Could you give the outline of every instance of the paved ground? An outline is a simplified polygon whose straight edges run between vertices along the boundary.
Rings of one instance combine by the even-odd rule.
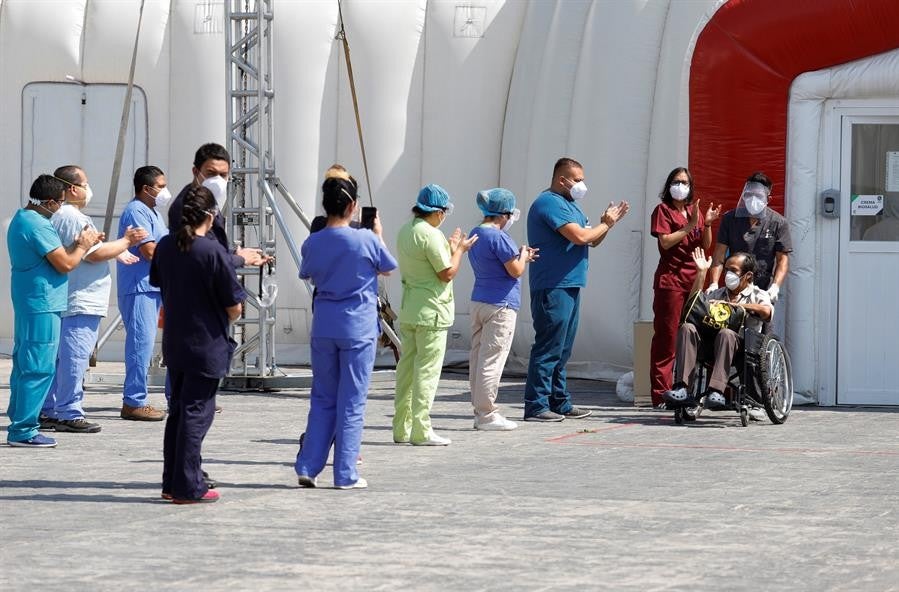
[[[392,384],[380,384],[371,394],[364,440],[362,473],[372,485],[368,491],[300,490],[291,466],[308,407],[308,392],[221,395],[222,412],[204,444],[205,468],[221,481],[222,501],[213,505],[177,507],[158,499],[163,424],[140,424],[118,420],[119,395],[110,387],[92,386],[86,404],[89,415],[104,425],[97,435],[59,434],[56,450],[23,450],[0,446],[0,587],[4,590],[203,590],[509,590],[899,590],[899,413],[882,410],[797,409],[784,427],[760,423],[742,429],[735,414],[712,414],[691,427],[674,426],[668,414],[622,407],[607,383],[574,382],[575,401],[596,411],[592,418],[555,424],[523,424],[513,433],[472,432],[466,377],[445,373],[433,415],[439,432],[455,440],[450,448],[418,448],[391,443]],[[521,380],[503,383],[501,398],[513,418],[521,415]],[[0,407],[7,408],[8,388],[1,377]],[[0,375],[8,375],[9,361],[3,360]]]

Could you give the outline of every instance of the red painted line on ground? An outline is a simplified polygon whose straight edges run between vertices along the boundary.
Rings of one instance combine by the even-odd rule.
[[[596,442],[576,442],[572,444],[583,446],[592,446],[661,449],[691,449],[712,450],[732,452],[772,452],[806,454],[842,454],[876,456],[899,456],[899,451],[857,450],[835,449],[791,448],[761,448],[702,445],[674,444],[651,444],[608,442],[598,441]],[[550,442],[563,440],[575,436],[582,435],[582,433],[577,433],[549,440]],[[625,427],[637,424],[627,424],[623,426],[615,427]]]
[[[584,430],[547,439],[546,442],[557,443],[581,436],[603,432],[607,432],[624,428],[633,427],[639,425],[635,423],[628,423],[626,424],[618,424],[603,428],[591,429]]]

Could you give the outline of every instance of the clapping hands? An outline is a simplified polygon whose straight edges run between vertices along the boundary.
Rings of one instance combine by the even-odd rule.
[[[619,220],[627,214],[629,210],[629,206],[628,202],[622,200],[619,204],[615,205],[612,201],[609,205],[601,217],[601,222],[610,228]]]
[[[88,225],[85,225],[80,234],[77,236],[75,241],[77,245],[87,250],[103,240],[105,238],[105,234],[96,230]]]
[[[478,239],[478,235],[473,235],[469,238],[464,238],[461,228],[456,228],[449,238],[448,241],[450,245],[451,252],[454,253],[461,248],[463,253],[468,251]]]
[[[527,245],[522,245],[520,248],[520,252],[519,257],[528,263],[535,261],[539,257],[538,253],[539,249],[530,247]]]
[[[705,224],[710,225],[717,220],[720,216],[721,204],[711,204],[707,210],[705,216]],[[699,203],[697,200],[696,208],[697,212],[699,209]]]
[[[136,246],[149,236],[149,233],[141,227],[133,227],[129,226],[125,231],[124,236],[128,241],[130,246]]]

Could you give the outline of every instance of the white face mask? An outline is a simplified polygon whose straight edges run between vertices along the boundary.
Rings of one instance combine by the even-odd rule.
[[[731,291],[735,290],[739,287],[741,279],[740,276],[732,271],[727,271],[725,275],[725,286]]]
[[[767,205],[767,201],[759,196],[754,194],[743,194],[743,202],[746,209],[751,216],[757,216],[763,212]]]
[[[512,211],[510,216],[502,228],[503,231],[508,232],[515,222],[519,220],[521,212],[519,208],[514,208]]]
[[[86,207],[90,202],[93,196],[93,192],[91,187],[87,182],[84,189],[85,193],[84,200],[84,207]]]
[[[227,181],[221,176],[208,177],[203,181],[202,185],[211,191],[215,199],[218,208],[221,212],[225,203],[227,196]]]
[[[261,308],[270,308],[276,301],[278,293],[278,285],[274,276],[269,274],[264,276],[262,282],[262,287],[259,300]]]
[[[159,190],[159,191],[155,197],[155,206],[160,208],[164,208],[172,201],[172,195],[167,187]]]
[[[678,201],[682,201],[686,200],[689,194],[690,190],[689,186],[681,184],[675,183],[669,187],[670,194],[673,199]]]
[[[572,199],[577,201],[582,200],[585,196],[587,192],[587,187],[583,180],[574,184],[569,190],[570,195]]]

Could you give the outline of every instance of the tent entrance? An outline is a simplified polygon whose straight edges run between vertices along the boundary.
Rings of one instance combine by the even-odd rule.
[[[834,187],[839,187],[839,198],[834,205],[834,213],[839,215],[839,269],[837,317],[837,403],[855,405],[899,405],[899,366],[895,358],[896,337],[899,333],[899,274],[895,273],[899,252],[899,107],[853,107],[836,108],[833,119],[835,156],[839,156],[839,165],[834,167]]]

